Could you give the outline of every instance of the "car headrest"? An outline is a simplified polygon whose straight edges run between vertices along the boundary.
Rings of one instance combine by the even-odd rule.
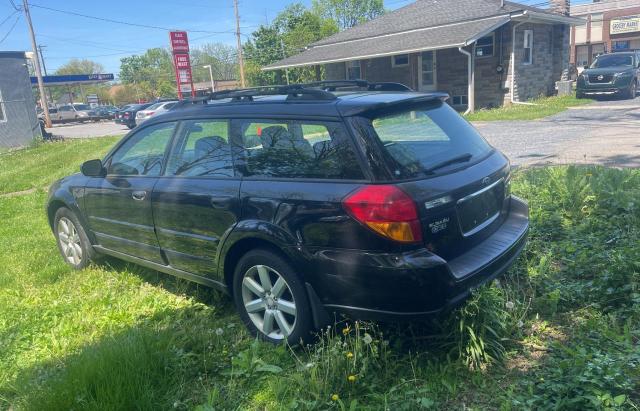
[[[218,136],[207,136],[209,137],[204,137],[197,140],[194,147],[194,150],[196,158],[204,157],[217,150],[224,149],[228,149],[228,143],[222,137]]]
[[[262,144],[264,148],[271,148],[276,146],[282,141],[289,141],[293,138],[291,134],[285,127],[278,125],[270,126],[263,129],[261,134]]]

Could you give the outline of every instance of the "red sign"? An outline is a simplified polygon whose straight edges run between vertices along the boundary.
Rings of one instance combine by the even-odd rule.
[[[174,65],[179,99],[183,100],[183,93],[191,93],[192,97],[195,97],[195,89],[193,86],[192,72],[190,62],[188,37],[186,32],[182,31],[177,31],[173,32],[170,32],[170,44],[174,59]]]
[[[170,32],[170,43],[171,49],[173,53],[189,53],[189,45],[188,41],[187,32],[183,31],[177,31],[173,32]]]

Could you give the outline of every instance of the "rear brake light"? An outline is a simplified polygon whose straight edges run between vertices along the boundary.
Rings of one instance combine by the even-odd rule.
[[[343,205],[351,216],[377,233],[393,240],[404,243],[417,243],[422,241],[422,233],[417,210],[414,202],[407,194],[395,186],[387,185],[371,185],[363,187],[346,197],[343,201]]]

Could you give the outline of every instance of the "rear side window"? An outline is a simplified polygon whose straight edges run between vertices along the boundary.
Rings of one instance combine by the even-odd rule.
[[[344,127],[341,123],[326,122],[267,120],[234,120],[232,132],[237,134],[240,147],[237,164],[244,176],[255,176],[289,178],[350,179],[360,180],[364,177]]]
[[[475,162],[491,152],[492,148],[479,134],[474,128],[447,104],[438,102],[384,114],[368,119],[386,154],[390,161],[394,175],[399,178],[413,178],[434,175]]]
[[[196,120],[186,121],[182,124],[180,135],[168,163],[166,171],[166,175],[187,176],[234,177],[232,156],[229,141],[228,120]]]

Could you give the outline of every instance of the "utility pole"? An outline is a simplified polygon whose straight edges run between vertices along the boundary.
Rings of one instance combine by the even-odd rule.
[[[40,44],[37,46],[39,51],[40,59],[44,73],[45,76],[48,76],[47,69],[46,70],[45,58],[44,60],[42,49],[46,47]],[[51,89],[48,90],[48,93],[49,101],[53,103],[53,99]]]
[[[46,127],[51,127],[52,125],[49,113],[47,98],[45,91],[40,64],[40,59],[38,55],[38,50],[34,31],[28,6],[27,0],[23,0],[23,7],[27,23],[29,28],[34,57],[36,75],[38,82],[40,97],[44,114]]]
[[[240,75],[240,83],[242,88],[246,87],[245,86],[245,82],[244,67],[242,47],[240,34],[240,21],[238,9],[238,0],[234,0],[234,7],[236,22],[236,30],[237,46],[238,60]]]
[[[37,45],[38,50],[39,52],[40,60],[42,64],[42,68],[44,72],[45,77],[46,76],[48,75],[47,72],[45,61],[43,55],[42,48],[47,46]]]

